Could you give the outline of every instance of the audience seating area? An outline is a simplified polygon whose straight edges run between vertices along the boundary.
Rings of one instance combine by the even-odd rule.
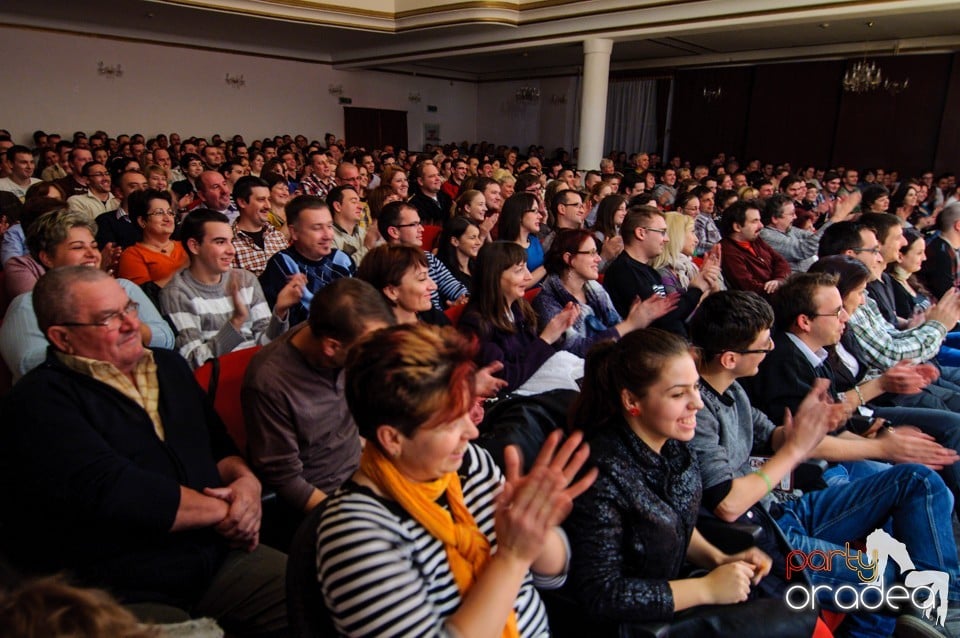
[[[666,221],[663,227],[633,226],[624,217],[601,230],[599,218],[594,227],[596,250],[565,254],[569,265],[582,257],[604,259],[594,280],[611,293],[622,279],[616,268],[633,261],[652,273],[644,284],[656,295],[696,293],[691,313],[676,322],[684,331],[701,299],[725,289],[751,288],[739,278],[746,268],[732,264],[734,244],[756,257],[762,248],[791,261],[816,260],[819,240],[830,226],[848,221],[859,225],[858,216],[883,212],[897,217],[896,225],[917,229],[927,244],[943,237],[953,249],[954,271],[960,260],[960,192],[952,172],[899,175],[895,167],[813,167],[735,158],[721,153],[711,158],[660,158],[656,153],[614,151],[597,166],[581,166],[564,148],[548,158],[541,147],[523,149],[487,144],[431,146],[419,151],[394,148],[360,149],[329,136],[321,143],[299,135],[247,141],[240,136],[195,138],[171,134],[121,135],[99,132],[66,136],[37,132],[35,148],[20,146],[0,131],[3,162],[0,172],[0,190],[11,190],[21,201],[0,209],[1,222],[28,223],[41,198],[66,199],[86,190],[104,202],[103,214],[126,215],[124,208],[106,208],[106,201],[130,202],[119,186],[124,175],[141,172],[155,189],[171,192],[174,243],[191,209],[214,208],[197,170],[223,174],[229,181],[234,164],[242,174],[258,176],[269,186],[271,222],[262,224],[266,232],[303,232],[296,222],[276,221],[290,210],[291,196],[310,195],[325,198],[340,185],[357,190],[363,203],[356,236],[374,238],[361,252],[385,241],[376,226],[386,198],[436,197],[421,177],[424,166],[435,164],[445,185],[457,193],[475,187],[486,196],[486,215],[499,214],[511,205],[483,191],[487,182],[518,187],[516,197],[532,193],[541,209],[540,240],[563,229],[558,196],[567,190],[579,193],[580,211],[576,226],[609,195],[622,197],[628,217],[641,210]],[[528,466],[551,430],[567,428],[567,415],[579,392],[558,390],[530,397],[502,394],[496,402],[488,402],[478,441],[502,465],[505,445],[518,445]],[[286,585],[291,637],[335,635],[317,576],[317,525],[324,508],[322,504],[305,515],[291,541],[288,528],[263,538],[288,554]],[[213,357],[195,369],[193,374],[245,457],[248,451],[240,389],[246,370],[267,340],[246,340],[242,348]],[[555,636],[592,636],[590,626],[566,590],[543,595]],[[716,535],[716,545],[731,555],[750,546],[760,533],[756,527],[732,526],[713,517],[699,529]],[[899,317],[912,326],[922,322],[930,304],[926,267],[908,273],[913,291],[927,300],[913,317]],[[440,256],[447,219],[424,225],[419,249]],[[634,625],[635,636],[689,635],[681,622]],[[443,312],[451,325],[463,329],[461,318],[484,291],[475,290]],[[89,178],[75,179],[92,165],[99,161],[112,176],[112,187],[101,193]],[[569,334],[601,320],[573,295],[581,318],[569,321]],[[49,255],[26,254],[7,231],[3,254],[47,263]],[[409,176],[409,189],[384,183],[370,190],[371,181],[400,172]],[[768,297],[788,276],[769,274],[758,283],[760,295]],[[0,362],[0,395],[17,393],[8,366]],[[264,491],[264,529],[269,530],[275,511],[276,493]],[[12,300],[7,293],[10,274],[0,269],[0,318]],[[268,292],[264,275],[249,279],[273,309],[278,291]],[[516,301],[525,308],[547,289],[542,280]],[[238,214],[252,196],[248,193],[222,209],[228,216]],[[763,618],[742,618],[744,635],[754,635]],[[25,150],[36,163],[24,177],[18,159]],[[698,278],[711,272],[723,275],[708,291]],[[836,631],[844,616],[823,612],[830,629]],[[156,300],[165,281],[143,282]],[[591,279],[589,270],[571,267],[580,285]],[[729,240],[722,254],[701,248]],[[894,276],[903,259],[893,256],[888,271]],[[467,164],[467,177],[458,183],[455,168]],[[669,308],[644,324],[658,327]],[[104,267],[116,277],[111,256],[104,254]],[[38,225],[23,227],[29,245]],[[34,185],[34,176],[62,176]],[[811,472],[820,475],[827,465],[821,461]],[[362,262],[342,267],[350,275]],[[782,243],[760,239],[765,231]],[[317,275],[304,272],[305,287]],[[399,303],[385,293],[380,289],[395,310]],[[370,392],[390,392],[392,388],[370,388]],[[326,255],[315,262],[329,268]],[[340,235],[332,243],[343,252]],[[882,248],[868,249],[879,259]],[[623,234],[623,246],[611,234]],[[648,296],[638,284],[636,296]],[[620,246],[611,256],[602,251]],[[562,350],[563,336],[554,347]]]

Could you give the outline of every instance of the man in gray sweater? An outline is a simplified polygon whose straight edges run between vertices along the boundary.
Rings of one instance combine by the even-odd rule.
[[[233,246],[233,232],[225,215],[206,209],[198,209],[188,214],[181,226],[181,240],[190,258],[190,265],[176,274],[162,290],[160,296],[161,310],[176,330],[176,348],[192,367],[198,367],[210,359],[240,349],[268,342],[288,329],[288,310],[301,299],[306,279],[302,274],[293,275],[279,294],[272,314],[257,279],[249,270],[231,268],[236,252]]]

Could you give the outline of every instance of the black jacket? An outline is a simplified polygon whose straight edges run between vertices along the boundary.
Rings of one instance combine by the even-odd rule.
[[[668,439],[658,455],[641,441],[621,420],[596,433],[591,439],[591,460],[600,470],[597,480],[587,492],[575,500],[573,512],[563,525],[571,541],[570,587],[592,618],[617,624],[672,619],[674,603],[668,581],[677,578],[683,565],[701,501],[701,478],[694,456],[685,443]]]
[[[24,376],[3,402],[0,430],[0,479],[7,503],[3,511],[4,551],[12,560],[31,571],[71,570],[83,584],[103,586],[126,602],[153,601],[185,605],[194,604],[227,553],[227,542],[210,528],[170,534],[180,502],[180,485],[197,490],[221,485],[216,462],[238,452],[182,357],[172,351],[154,350],[160,388],[159,409],[166,437],[161,442],[146,411],[106,384],[65,367],[51,351],[45,363]]]

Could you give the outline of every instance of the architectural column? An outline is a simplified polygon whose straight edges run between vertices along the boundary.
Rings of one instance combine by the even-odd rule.
[[[584,171],[593,169],[598,170],[600,161],[604,154],[604,139],[610,59],[613,43],[611,39],[590,39],[583,42],[584,53],[583,76],[581,86],[581,100],[578,169]]]

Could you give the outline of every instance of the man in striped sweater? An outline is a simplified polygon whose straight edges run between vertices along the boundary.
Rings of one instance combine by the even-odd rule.
[[[247,270],[231,268],[234,259],[233,232],[225,214],[205,209],[196,209],[186,217],[181,227],[181,240],[190,258],[190,266],[176,274],[160,293],[161,309],[177,332],[176,347],[182,356],[195,368],[212,358],[240,349],[268,342],[288,329],[288,309],[300,302],[307,279],[301,274],[292,275],[279,294],[272,314],[257,278]]]

